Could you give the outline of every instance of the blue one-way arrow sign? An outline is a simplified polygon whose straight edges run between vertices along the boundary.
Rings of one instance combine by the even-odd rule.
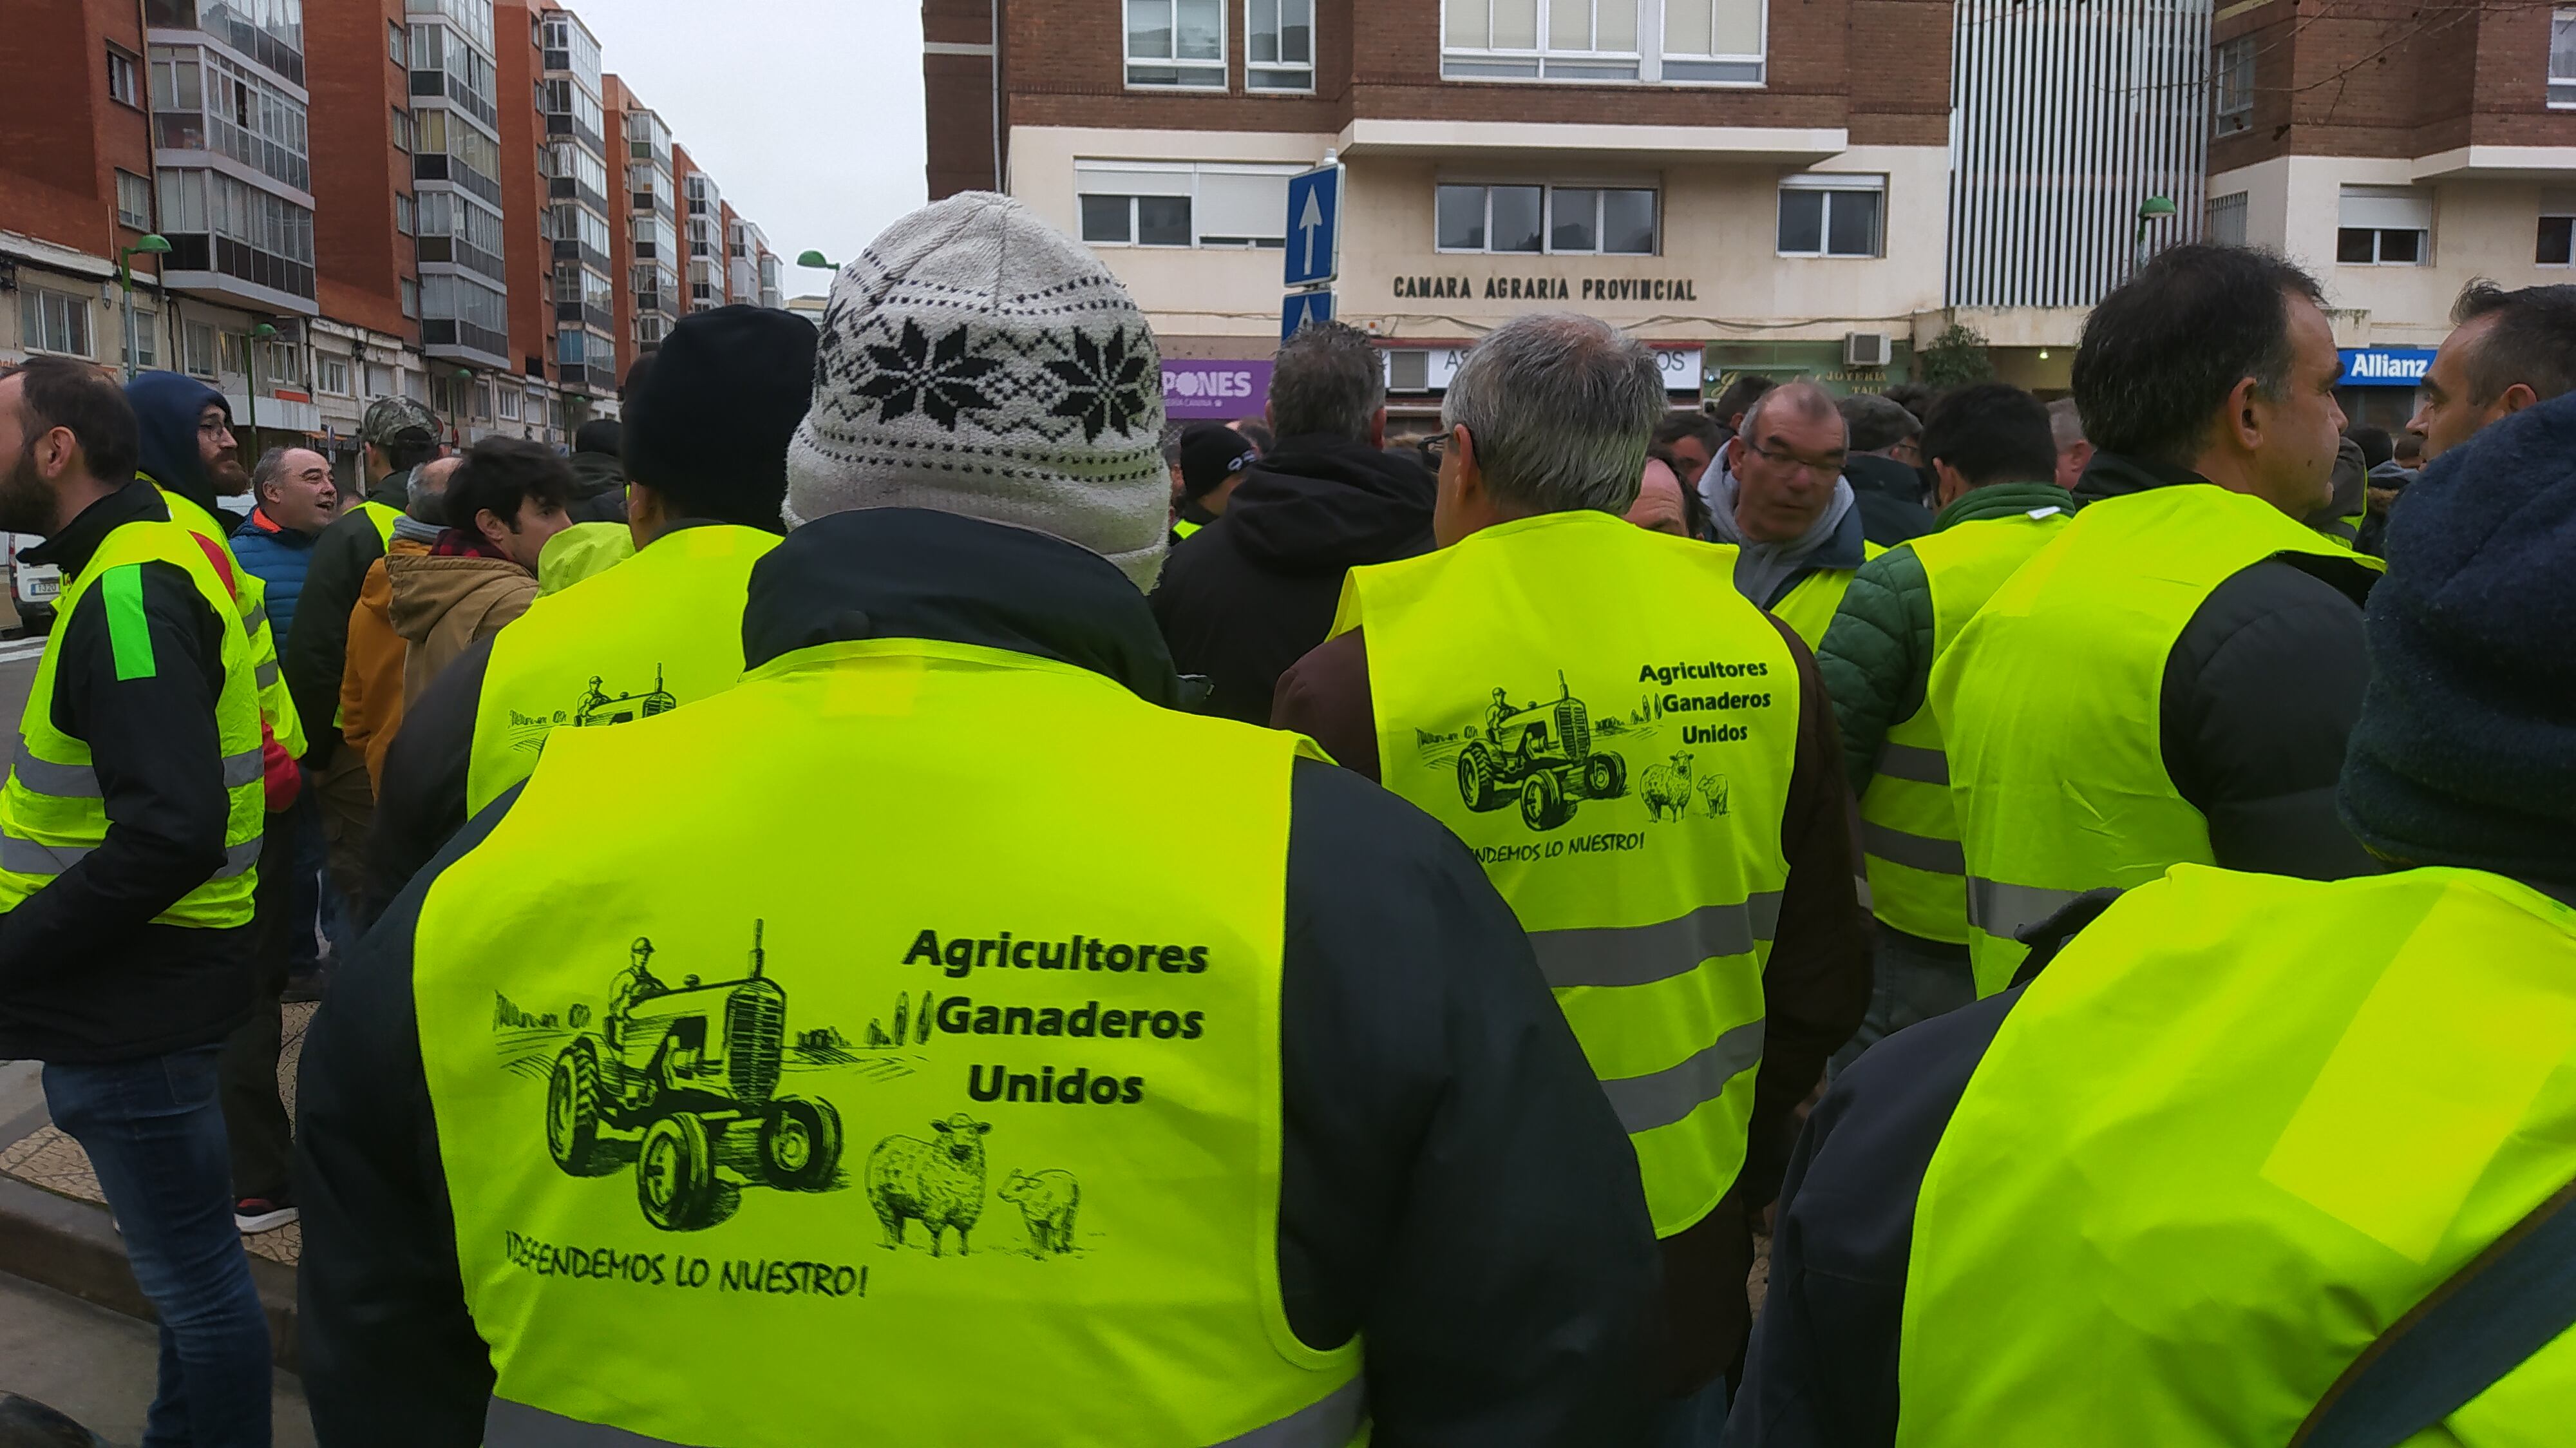
[[[1330,290],[1290,293],[1285,299],[1281,335],[1283,343],[1308,323],[1320,324],[1331,321],[1334,313],[1334,297]]]
[[[1343,170],[1337,165],[1328,165],[1292,178],[1287,191],[1287,239],[1284,282],[1289,288],[1329,284],[1338,278],[1338,224]]]

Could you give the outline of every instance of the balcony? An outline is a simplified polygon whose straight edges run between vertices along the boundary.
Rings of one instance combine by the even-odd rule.
[[[148,0],[144,7],[148,27],[200,31],[218,38],[290,83],[301,87],[305,82],[304,58],[296,32],[280,33],[263,28],[246,11],[267,7],[233,5],[221,0]]]
[[[425,264],[448,263],[465,267],[505,284],[508,279],[504,258],[453,236],[423,234],[417,238],[417,260]]]
[[[429,317],[421,322],[424,353],[435,359],[479,363],[487,367],[505,369],[509,367],[507,333],[459,320]]]
[[[1669,164],[1733,163],[1806,166],[1828,159],[1849,149],[1849,131],[1840,127],[1813,128],[1710,125],[1650,125],[1360,118],[1344,128],[1337,139],[1341,155],[1461,158],[1476,162],[1508,162],[1517,159],[1563,160],[1578,156],[1618,162]]]
[[[575,238],[556,237],[552,243],[552,259],[557,262],[580,260],[596,271],[607,272],[613,267],[610,258],[602,251],[587,245]]]
[[[172,249],[163,261],[163,285],[173,291],[219,297],[229,302],[254,309],[308,315],[317,315],[315,272],[311,264],[279,256],[221,235],[173,231],[168,236]]]
[[[562,387],[583,389],[595,393],[612,392],[616,385],[613,367],[605,364],[559,364],[555,370],[558,382]]]
[[[558,301],[555,306],[556,321],[560,324],[585,325],[603,334],[614,330],[613,313],[608,309],[575,301]]]
[[[488,128],[498,129],[498,111],[493,101],[470,88],[462,79],[449,72],[434,70],[415,70],[410,73],[410,92],[414,98],[442,98],[480,120]]]

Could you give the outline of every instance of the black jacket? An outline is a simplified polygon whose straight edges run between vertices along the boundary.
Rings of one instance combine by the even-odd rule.
[[[1211,679],[1209,712],[1259,725],[1267,722],[1278,677],[1327,635],[1349,568],[1413,556],[1430,550],[1434,478],[1419,462],[1345,439],[1310,435],[1281,439],[1277,448],[1249,470],[1221,517],[1174,550],[1152,597],[1153,610],[1179,672]]]
[[[336,727],[350,618],[370,567],[385,555],[383,539],[365,513],[353,505],[323,530],[314,544],[292,629],[280,643],[280,669],[308,738],[304,761],[318,769],[330,764],[342,737]],[[388,473],[364,499],[403,511],[408,505],[409,470]]]
[[[1853,454],[1846,457],[1842,473],[1854,489],[1856,511],[1861,515],[1866,541],[1890,548],[1934,531],[1935,514],[1925,506],[1921,472],[1899,461],[1873,454]]]
[[[1630,1151],[1513,918],[1467,850],[1433,821],[1349,772],[1307,760],[1292,775],[1282,1011],[1284,1137],[1279,1262],[1290,1326],[1316,1346],[1362,1334],[1379,1446],[1636,1443],[1634,1353],[1656,1278],[1656,1250]],[[422,1069],[410,971],[421,900],[440,869],[485,836],[519,799],[516,790],[483,812],[407,887],[335,982],[304,1051],[300,1098],[303,1376],[323,1441],[466,1446],[478,1442],[493,1375],[461,1298],[451,1216]],[[872,510],[828,516],[799,530],[755,569],[744,627],[751,664],[803,646],[861,635],[932,638],[1040,655],[1103,673],[1166,705],[1182,692],[1141,598],[1099,558],[1033,532],[920,510]],[[861,1362],[852,1386],[875,1392],[956,1391],[956,1384],[869,1383]],[[672,1368],[686,1370],[686,1341],[673,1341]]]
[[[626,522],[625,476],[621,458],[617,454],[577,450],[567,458],[575,476],[576,486],[566,512],[573,522]]]
[[[2362,627],[2362,603],[2377,574],[2361,564],[2301,555],[2284,555],[2254,564],[2221,583],[2192,616],[2169,653],[2161,689],[2160,735],[2165,769],[2183,798],[2207,817],[2216,864],[2229,868],[2329,880],[2383,870],[2349,833],[2335,811],[2335,784],[2370,674]],[[2185,471],[2097,452],[2073,493],[2078,504],[2201,479]]]
[[[180,566],[154,562],[140,566],[148,655],[138,672],[135,639],[112,640],[104,590],[93,587],[57,626],[47,647],[57,656],[51,723],[89,745],[109,821],[104,842],[0,919],[0,1058],[106,1063],[217,1042],[249,1015],[251,926],[214,930],[149,923],[223,866],[229,809],[215,708],[223,683],[222,622]],[[115,527],[137,520],[168,520],[168,508],[150,483],[134,482],[92,505],[26,559],[77,577]]]

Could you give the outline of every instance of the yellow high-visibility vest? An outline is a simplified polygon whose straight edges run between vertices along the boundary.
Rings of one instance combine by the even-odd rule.
[[[1027,655],[919,639],[822,644],[773,660],[714,698],[619,728],[560,731],[509,814],[430,886],[415,934],[414,1003],[468,1307],[498,1376],[484,1442],[497,1448],[576,1441],[798,1448],[850,1432],[884,1443],[1342,1447],[1364,1429],[1358,1343],[1316,1352],[1290,1331],[1276,1273],[1282,1125],[1279,1019],[1292,761],[1297,737],[1155,708],[1100,674]],[[676,760],[723,758],[721,787],[661,788]],[[1163,799],[1172,758],[1199,760],[1217,786]],[[646,566],[659,544],[565,600]]]
[[[80,573],[64,581],[57,615],[67,622],[91,591],[101,591],[118,677],[144,676],[171,663],[155,659],[142,599],[142,564],[163,562],[183,569],[222,624],[223,684],[215,703],[223,782],[228,798],[225,860],[217,872],[156,917],[154,923],[203,928],[225,928],[249,924],[265,818],[260,693],[236,600],[193,532],[177,522],[138,519],[113,528]],[[109,817],[89,745],[55,727],[53,705],[63,627],[48,640],[21,717],[17,752],[0,795],[0,912],[10,911],[105,841]]]
[[[2027,951],[2014,936],[2089,889],[2144,884],[2177,863],[2214,864],[2205,817],[2181,796],[2164,767],[2160,704],[2163,676],[2173,646],[2203,601],[2226,579],[2266,558],[2297,553],[2319,572],[2346,575],[2357,594],[2379,568],[2254,498],[2203,482],[2158,487],[2089,504],[1999,589],[1934,663],[1928,695],[1942,736],[1964,845],[1972,963],[1981,996],[2004,989]]]
[[[1819,569],[1800,580],[1769,611],[1794,631],[1811,651],[1819,645],[1850,586],[1857,569]],[[1864,541],[1864,562],[1887,551],[1880,545]]]
[[[292,697],[283,681],[273,634],[265,609],[265,583],[258,575],[241,567],[230,549],[228,531],[212,513],[155,482],[173,521],[223,554],[216,566],[229,605],[237,610],[250,645],[262,719],[289,756],[300,757],[308,745]]]
[[[1764,1031],[1762,977],[1788,872],[1781,837],[1798,720],[1799,677],[1786,639],[1732,584],[1735,550],[1639,529],[1609,514],[1586,510],[1535,515],[1482,530],[1445,550],[1349,573],[1333,632],[1364,628],[1383,784],[1444,823],[1473,849],[1530,936],[1541,967],[1635,1147],[1656,1232],[1668,1237],[1706,1217],[1739,1175]]]
[[[2322,883],[2185,865],[2130,892],[2068,943],[2006,1018],[1951,1116],[1920,1188],[1899,1342],[1899,1448],[2278,1448],[2371,1342],[2576,1175],[2576,910],[2500,875],[2442,867]],[[2538,1445],[2565,1442],[2576,1421],[2576,1333],[2565,1334],[2410,1445]]]
[[[553,730],[621,723],[658,714],[732,686],[742,676],[742,614],[751,566],[781,540],[776,534],[734,525],[705,524],[663,536],[618,567],[562,592],[540,597],[523,616],[495,635],[478,703],[468,769],[467,808],[477,812],[528,775]]]
[[[1866,873],[1875,917],[1896,929],[1933,941],[1966,943],[1968,926],[1960,829],[1950,793],[1949,762],[1928,697],[1912,715],[1888,728],[1869,786],[1860,800]],[[2005,580],[2068,523],[2072,509],[2058,508],[1962,522],[1908,543],[1925,572],[1933,609],[1935,659],[1954,641],[1966,623]]]

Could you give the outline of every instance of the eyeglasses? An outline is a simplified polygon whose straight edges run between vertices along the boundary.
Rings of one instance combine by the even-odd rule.
[[[228,435],[231,431],[230,425],[219,417],[200,421],[198,432],[201,437]]]
[[[1801,457],[1784,449],[1776,450],[1766,448],[1757,443],[1748,435],[1740,435],[1740,439],[1749,451],[1757,456],[1786,467],[1794,467],[1827,477],[1838,477],[1846,460],[1841,452],[1821,460]]]

